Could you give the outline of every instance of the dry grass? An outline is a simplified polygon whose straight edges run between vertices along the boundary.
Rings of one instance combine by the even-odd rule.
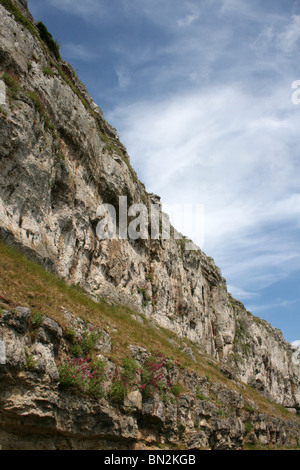
[[[217,365],[212,363],[209,357],[203,355],[195,345],[187,340],[181,340],[173,333],[162,328],[153,328],[143,316],[144,324],[139,323],[132,316],[133,312],[128,308],[120,305],[113,306],[101,299],[97,302],[84,292],[80,287],[69,285],[28,258],[17,250],[0,242],[0,309],[12,309],[18,306],[31,307],[33,316],[36,313],[43,313],[59,323],[65,331],[69,327],[68,323],[63,314],[64,309],[97,326],[108,330],[112,337],[113,348],[111,356],[119,365],[127,354],[129,344],[141,345],[150,351],[157,349],[176,362],[179,367],[194,369],[199,375],[204,375],[212,382],[220,383],[242,394],[245,399],[253,400],[258,406],[260,411],[270,415],[285,418],[289,417],[298,418],[277,404],[271,403],[252,387],[242,386],[226,377],[220,370]],[[183,353],[180,348],[187,345],[192,349],[196,359],[196,363]]]

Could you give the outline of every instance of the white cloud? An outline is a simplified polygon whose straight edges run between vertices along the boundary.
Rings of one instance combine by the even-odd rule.
[[[100,0],[85,0],[84,2],[80,0],[48,0],[53,6],[64,11],[68,13],[77,15],[85,19],[92,18],[96,15],[97,17],[104,14],[106,10],[104,3]]]
[[[199,16],[197,15],[190,14],[185,17],[181,19],[180,18],[177,22],[180,27],[188,26],[192,24],[193,22],[197,20]]]
[[[252,47],[256,49],[257,53],[260,55],[267,54],[273,51],[272,55],[269,55],[269,60],[273,58],[274,61],[274,51],[276,51],[283,56],[277,55],[277,60],[282,60],[285,55],[290,55],[295,52],[296,54],[300,38],[300,15],[287,16],[289,17],[279,16],[275,16],[272,20],[272,24],[263,24],[261,32],[253,42]]]
[[[247,299],[251,299],[259,297],[259,294],[256,292],[247,291],[243,289],[230,285],[228,285],[227,288],[228,288],[228,292],[230,292],[234,298],[241,300]]]
[[[116,123],[122,140],[128,148],[133,164],[148,190],[159,194],[165,204],[184,203],[205,204],[205,243],[202,247],[207,254],[212,255],[225,274],[231,286],[245,298],[284,277],[294,270],[300,269],[300,259],[298,247],[299,234],[295,232],[299,227],[300,203],[300,168],[298,138],[298,131],[300,124],[300,113],[295,113],[283,90],[274,87],[273,93],[257,100],[248,90],[237,86],[220,86],[172,96],[156,102],[143,102],[117,110],[108,118]],[[284,232],[286,223],[291,225],[288,235]]]
[[[122,89],[126,89],[129,85],[131,83],[131,79],[130,74],[127,68],[123,66],[118,66],[115,68],[118,80],[119,86]]]
[[[291,21],[279,35],[278,33],[277,42],[278,47],[284,52],[289,53],[294,51],[300,39],[300,15],[294,15],[291,20]]]
[[[248,3],[243,0],[214,0],[216,5],[217,5],[221,14],[247,14],[249,18],[252,14],[253,10],[250,8]]]
[[[287,300],[278,298],[279,299],[275,299],[275,302],[269,303],[269,304],[255,305],[249,307],[252,312],[264,312],[268,310],[277,309],[278,307],[283,308],[289,307],[290,306],[299,302],[300,300],[299,298],[291,300]],[[300,346],[300,342],[299,340],[299,344]]]
[[[86,47],[81,44],[66,43],[62,47],[62,54],[69,59],[85,61],[84,62],[94,61],[99,58],[99,54],[97,54],[93,52]]]

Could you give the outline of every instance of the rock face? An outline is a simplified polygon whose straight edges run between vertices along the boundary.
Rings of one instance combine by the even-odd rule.
[[[111,393],[113,383],[122,371],[103,355],[109,351],[110,334],[102,330],[100,340],[94,342],[94,351],[103,363],[101,388],[103,393],[95,398],[93,387],[80,388],[76,381],[70,382],[71,374],[76,374],[74,366],[69,376],[66,372],[66,365],[71,368],[72,340],[53,319],[45,317],[35,320],[29,309],[20,307],[13,311],[3,311],[0,322],[0,337],[6,346],[6,361],[0,367],[0,448],[4,450],[83,449],[130,449],[134,450],[171,448],[198,449],[241,449],[246,443],[277,446],[296,446],[300,430],[299,420],[275,418],[259,412],[255,404],[244,399],[241,393],[210,381],[206,376],[200,376],[190,370],[182,369],[159,353],[156,362],[149,362],[161,387],[145,392],[145,387],[151,383],[140,372],[151,355],[144,347],[130,346],[131,360],[136,361],[130,387],[121,399]],[[75,337],[83,339],[86,327],[90,331],[90,325],[85,325],[69,312],[64,312]],[[88,359],[73,359],[73,363],[87,378]],[[157,364],[160,368],[157,375]],[[178,390],[178,382],[182,388]]]
[[[234,375],[285,407],[300,409],[300,368],[291,361],[293,349],[283,338],[281,333],[266,322],[254,317],[227,292],[226,282],[214,261],[199,250],[190,251],[184,250],[184,240],[132,240],[126,239],[100,240],[96,234],[98,206],[104,202],[118,206],[120,196],[127,197],[128,206],[138,203],[147,205],[159,203],[159,197],[147,193],[131,166],[129,157],[116,132],[104,119],[102,111],[92,100],[70,66],[51,54],[51,42],[47,44],[41,40],[26,8],[26,1],[14,2],[25,14],[23,24],[0,1],[0,83],[6,92],[6,102],[0,106],[0,237],[7,243],[17,245],[70,283],[79,284],[96,298],[100,296],[128,305],[160,325],[192,340],[203,351],[222,363]],[[109,431],[111,437],[116,432],[132,435],[136,430],[134,422],[125,421],[119,428]],[[55,424],[54,407],[47,402],[48,416],[44,422]],[[111,421],[110,410],[103,405],[101,413],[107,413],[107,422]],[[202,413],[210,413],[213,421],[214,411],[211,409],[198,413],[200,422]],[[189,402],[185,406],[189,409],[194,406]],[[30,409],[30,404],[19,405]],[[40,384],[42,395],[44,385]]]

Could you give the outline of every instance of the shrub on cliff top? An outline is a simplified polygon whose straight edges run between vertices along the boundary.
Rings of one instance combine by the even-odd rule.
[[[62,60],[61,59],[58,42],[53,39],[52,35],[41,21],[39,21],[36,25],[40,35],[40,37],[48,47],[58,61]]]

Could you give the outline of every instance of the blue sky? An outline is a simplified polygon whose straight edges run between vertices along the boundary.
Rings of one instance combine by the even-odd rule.
[[[28,0],[34,19],[43,21],[60,44],[63,58],[73,66],[109,122],[117,129],[121,140],[126,146],[133,165],[148,191],[161,195],[163,204],[204,204],[204,243],[200,246],[206,254],[213,257],[228,281],[228,290],[251,311],[281,330],[288,341],[300,340],[300,141],[300,105],[292,102],[292,83],[300,78],[300,2],[291,0],[117,0]]]

